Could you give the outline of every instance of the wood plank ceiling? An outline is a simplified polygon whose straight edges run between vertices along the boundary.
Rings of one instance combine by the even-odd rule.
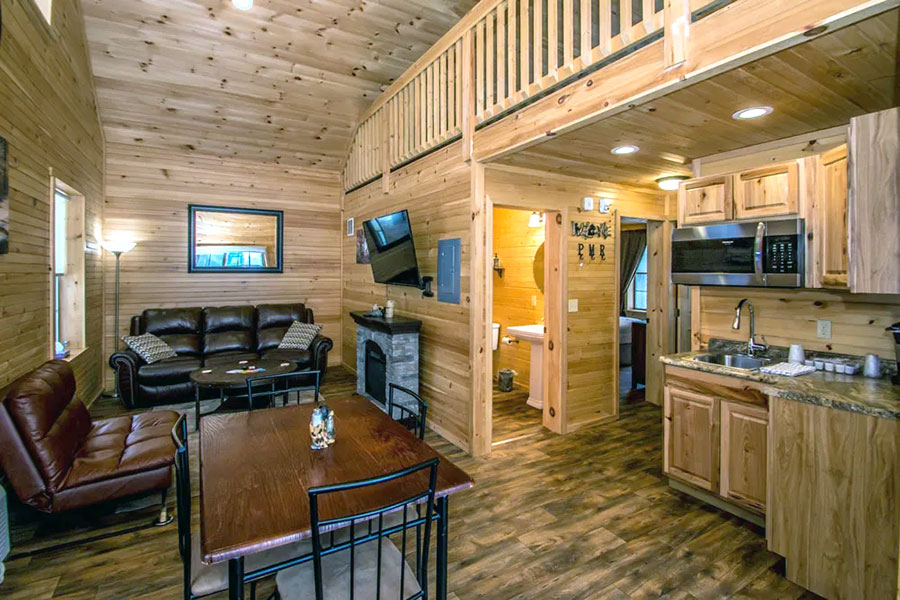
[[[893,10],[666,95],[572,132],[548,140],[502,159],[502,163],[621,183],[654,186],[654,180],[663,175],[691,173],[690,164],[693,159],[846,124],[851,117],[895,106],[898,101],[897,57],[898,10]],[[738,109],[768,104],[776,110],[770,115],[756,120],[738,121],[730,117]],[[614,146],[636,144],[641,150],[632,155],[616,156],[609,152]]]
[[[107,142],[133,144],[196,153],[335,170],[339,169],[358,116],[383,90],[468,11],[478,0],[257,0],[250,12],[239,11],[227,0],[82,0],[100,112]]]

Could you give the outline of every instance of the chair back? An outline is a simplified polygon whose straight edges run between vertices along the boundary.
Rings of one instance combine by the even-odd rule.
[[[322,561],[323,554],[345,549],[349,549],[349,599],[355,596],[355,548],[364,543],[377,543],[377,572],[375,586],[379,600],[381,595],[382,563],[382,542],[385,537],[396,535],[402,536],[400,547],[400,600],[427,598],[427,570],[431,528],[435,513],[435,496],[439,459],[435,457],[424,462],[396,472],[364,480],[314,487],[308,489],[313,550],[313,564],[316,600],[324,600]],[[377,509],[353,514],[343,514],[328,518],[321,518],[323,506],[343,506],[340,501],[330,502],[331,497],[349,493],[356,498],[366,495],[365,488],[374,488],[369,493],[390,498],[389,504]],[[413,528],[425,530],[416,548],[416,578],[420,591],[407,598],[403,598],[406,574],[407,534]],[[350,540],[332,547],[323,546],[323,530],[327,531],[345,526]],[[386,524],[386,515],[393,518]],[[424,505],[425,510],[414,510]]]
[[[387,405],[387,413],[394,419],[401,423],[409,430],[419,437],[420,440],[424,440],[426,416],[428,405],[418,394],[409,389],[390,382],[389,387],[389,393]],[[418,410],[414,411],[409,407],[395,402],[395,392],[399,392],[408,396],[414,399]]]
[[[300,405],[300,392],[313,389],[314,395],[314,402],[318,402],[320,383],[320,371],[314,370],[255,377],[247,379],[247,393],[249,410],[261,407],[254,404],[263,404],[267,407],[272,407],[277,399],[282,399],[282,405],[286,405],[293,395],[296,399],[296,403]]]
[[[191,582],[191,492],[188,448],[187,425],[185,415],[182,414],[172,429],[171,435],[176,449],[175,456],[176,502],[177,513],[178,545],[179,554],[183,562],[185,598],[190,598]]]

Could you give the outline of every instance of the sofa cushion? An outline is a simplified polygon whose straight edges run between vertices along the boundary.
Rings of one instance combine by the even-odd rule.
[[[174,447],[171,437],[171,431],[178,418],[178,413],[171,411],[156,411],[137,415],[97,420],[76,456],[65,483],[66,489],[116,477],[121,477],[172,465],[174,460]]]
[[[303,323],[311,322],[310,317],[311,312],[301,302],[292,304],[279,304],[259,305],[256,309],[256,315],[257,351],[261,353],[272,348],[278,347],[292,323],[298,321]]]
[[[207,355],[230,351],[252,352],[255,348],[253,331],[254,319],[254,310],[252,306],[237,306],[233,307],[213,307],[204,309],[204,333],[202,347],[203,354]]]
[[[48,362],[16,382],[7,394],[5,405],[32,458],[51,492],[61,488],[78,449],[91,430],[91,421],[87,408],[75,395],[76,383],[70,364],[64,361],[55,360]]]
[[[138,369],[138,378],[140,383],[147,385],[170,383],[177,383],[187,381],[191,372],[202,367],[201,359],[188,356],[179,356],[154,363],[141,365]]]
[[[129,348],[143,359],[146,363],[151,364],[158,362],[162,360],[175,357],[176,353],[167,343],[151,333],[146,333],[138,336],[125,336],[121,338]]]
[[[290,327],[279,345],[277,349],[288,350],[307,350],[322,328],[322,325],[302,323],[295,321]]]
[[[167,343],[179,355],[199,355],[201,351],[201,336],[203,312],[201,308],[173,308],[169,309],[150,309],[143,311],[141,319],[143,330],[138,333],[152,333]]]

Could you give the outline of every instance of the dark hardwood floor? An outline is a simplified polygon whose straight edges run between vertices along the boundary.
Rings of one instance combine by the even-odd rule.
[[[487,460],[472,458],[429,431],[427,441],[474,477],[476,488],[452,497],[450,531],[450,597],[457,600],[482,598],[492,600],[672,598],[815,598],[784,579],[779,557],[767,551],[762,530],[668,488],[661,472],[661,432],[659,408],[645,403],[623,405],[621,420],[562,437],[542,431],[531,437],[498,446]],[[0,597],[10,600],[180,599],[181,595],[181,567],[176,548],[176,528],[172,524],[8,562],[6,580],[0,586]],[[355,388],[352,374],[335,368],[327,374],[323,395],[350,394]],[[116,405],[106,401],[92,408],[97,415],[120,412]]]
[[[528,390],[518,386],[509,392],[501,392],[495,382],[493,394],[492,429],[493,446],[498,446],[539,434],[543,429],[541,411],[525,404],[528,397]]]

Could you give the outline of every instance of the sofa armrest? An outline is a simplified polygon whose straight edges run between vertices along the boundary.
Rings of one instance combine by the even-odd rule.
[[[112,355],[109,360],[110,367],[114,369],[119,395],[124,405],[128,408],[134,408],[137,404],[139,400],[138,395],[137,374],[139,367],[146,362],[137,354],[130,350],[123,350]]]
[[[327,366],[327,354],[334,346],[332,339],[321,335],[317,335],[312,342],[309,347],[310,352],[313,360],[313,370],[320,370],[320,379],[325,377]]]

